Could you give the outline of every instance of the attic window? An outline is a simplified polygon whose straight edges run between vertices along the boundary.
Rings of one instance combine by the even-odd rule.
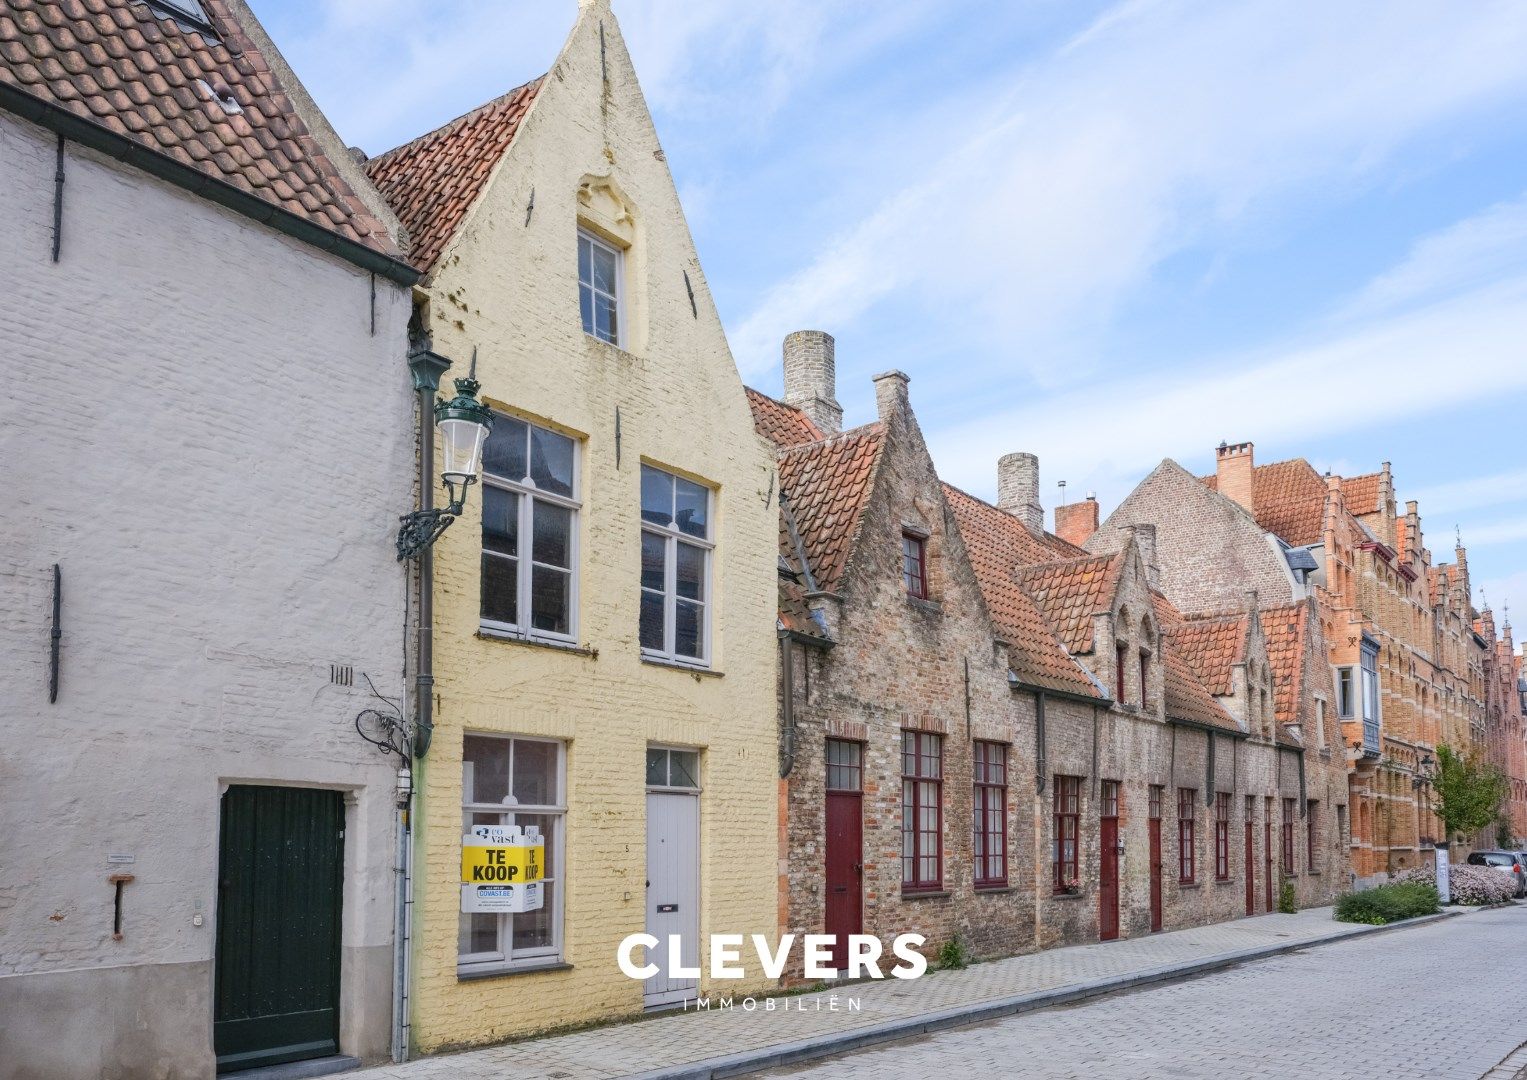
[[[207,12],[199,0],[146,0],[146,4],[154,14],[160,18],[171,18],[184,30],[200,33],[215,40],[221,40]]]

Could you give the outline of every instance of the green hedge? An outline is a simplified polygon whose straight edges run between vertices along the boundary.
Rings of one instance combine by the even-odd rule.
[[[1440,908],[1439,896],[1435,888],[1427,884],[1411,882],[1381,886],[1345,895],[1340,898],[1335,907],[1335,918],[1339,921],[1379,925],[1438,912]]]

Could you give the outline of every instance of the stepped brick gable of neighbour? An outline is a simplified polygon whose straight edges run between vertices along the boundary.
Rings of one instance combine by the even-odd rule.
[[[822,635],[779,544],[778,482],[772,449],[759,438],[666,161],[616,19],[602,0],[586,0],[549,72],[366,164],[411,239],[410,258],[424,275],[414,327],[444,355],[475,359],[482,399],[495,411],[481,484],[435,548],[435,689],[439,705],[419,836],[412,1036],[421,1053],[632,1016],[716,991],[755,993],[766,985],[757,968],[741,983],[683,976],[669,961],[668,938],[680,941],[682,968],[702,957],[705,933],[774,934],[777,928],[776,645],[781,626],[808,640]],[[540,911],[510,914],[464,911],[457,865],[463,820],[545,828],[550,885]],[[628,980],[614,965],[620,941],[642,931],[660,937],[659,976]],[[524,790],[501,790],[505,774]]]
[[[0,92],[18,92],[203,174],[212,182],[229,185],[322,230],[330,231],[388,256],[398,255],[392,238],[317,142],[264,57],[224,0],[203,0],[212,25],[205,30],[184,26],[139,0],[12,0],[0,12]]]

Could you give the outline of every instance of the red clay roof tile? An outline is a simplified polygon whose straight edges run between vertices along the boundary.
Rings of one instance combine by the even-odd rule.
[[[820,591],[836,591],[856,537],[870,491],[874,470],[883,445],[883,431],[878,422],[823,440],[788,448],[780,452],[778,463],[781,495],[788,500],[813,578]]]
[[[757,432],[781,449],[826,438],[825,433],[801,410],[777,400],[751,388],[745,388]]]
[[[1094,646],[1093,616],[1109,611],[1124,564],[1125,553],[1121,551],[1110,556],[1090,556],[1024,567],[1019,569],[1019,578],[1070,654],[1090,653]]]
[[[410,262],[423,272],[431,271],[484,188],[493,167],[508,149],[544,81],[545,75],[514,89],[435,130],[369,160],[366,171],[410,235]]]

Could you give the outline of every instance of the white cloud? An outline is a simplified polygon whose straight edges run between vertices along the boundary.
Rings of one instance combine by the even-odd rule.
[[[1417,489],[1407,489],[1403,498],[1418,500],[1423,508],[1435,512],[1450,514],[1460,511],[1496,506],[1513,502],[1527,503],[1527,468],[1468,479],[1461,479]]]
[[[908,131],[905,154],[892,174],[863,178],[869,208],[819,247],[806,264],[767,293],[733,333],[734,350],[747,375],[768,368],[783,333],[806,324],[844,331],[888,300],[943,322],[985,369],[1023,367],[1055,384],[1085,375],[1090,337],[1164,258],[1198,241],[1251,227],[1279,197],[1318,185],[1330,192],[1363,183],[1405,143],[1527,87],[1527,7],[1507,3],[1459,8],[1418,4],[1300,7],[1267,2],[1200,6],[1171,2],[1122,4],[1049,57],[1030,63],[996,90],[939,99],[928,140]],[[929,153],[930,143],[952,143],[947,153]]]

